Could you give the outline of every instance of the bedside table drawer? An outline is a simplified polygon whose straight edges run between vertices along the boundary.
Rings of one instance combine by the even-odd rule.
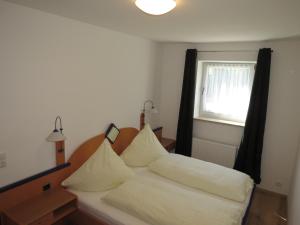
[[[50,214],[49,214],[45,216],[38,219],[32,223],[28,224],[31,225],[51,225],[53,222],[53,217],[52,213]]]

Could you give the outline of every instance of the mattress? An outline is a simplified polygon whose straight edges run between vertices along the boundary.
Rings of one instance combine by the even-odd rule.
[[[143,221],[104,202],[102,199],[109,191],[101,192],[85,192],[69,189],[73,193],[78,196],[78,206],[81,210],[90,214],[98,218],[102,221],[112,225],[151,225]],[[214,198],[220,199],[226,202],[235,204],[242,209],[245,215],[248,206],[250,201],[251,195],[250,191],[248,195],[246,201],[242,203],[223,198],[200,190],[191,188],[168,179],[155,174],[149,170],[145,167],[146,168],[133,168],[137,176],[140,176],[155,180],[159,180],[168,184],[175,185],[179,187],[184,191],[191,191],[197,193],[201,192],[206,194]],[[243,221],[239,222],[242,224]]]

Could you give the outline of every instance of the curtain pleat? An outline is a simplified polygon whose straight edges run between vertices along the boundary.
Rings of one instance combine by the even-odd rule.
[[[197,49],[188,49],[186,52],[185,65],[183,83],[182,88],[181,101],[179,115],[177,130],[176,144],[175,153],[180,154],[187,156],[191,156],[192,148],[192,143],[193,121],[194,108],[195,92],[196,80],[197,58]]]
[[[235,163],[234,168],[251,176],[258,185],[261,181],[261,158],[263,146],[263,142],[267,109],[268,97],[270,75],[271,57],[271,49],[267,48],[263,49],[260,49],[258,56],[256,69],[253,84],[250,100],[243,136]]]

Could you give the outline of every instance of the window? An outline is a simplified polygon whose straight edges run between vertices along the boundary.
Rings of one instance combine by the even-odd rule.
[[[230,121],[244,124],[246,117],[249,103],[253,80],[255,67],[255,62],[229,62],[199,61],[198,68],[197,87],[196,94],[195,113],[195,117],[226,121]]]

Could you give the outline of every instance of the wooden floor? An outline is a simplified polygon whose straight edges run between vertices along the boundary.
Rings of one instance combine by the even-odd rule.
[[[251,207],[250,209],[248,221],[247,225],[287,225],[285,218],[287,218],[287,205],[286,207],[287,201],[285,196],[266,191],[260,189],[256,189]]]

